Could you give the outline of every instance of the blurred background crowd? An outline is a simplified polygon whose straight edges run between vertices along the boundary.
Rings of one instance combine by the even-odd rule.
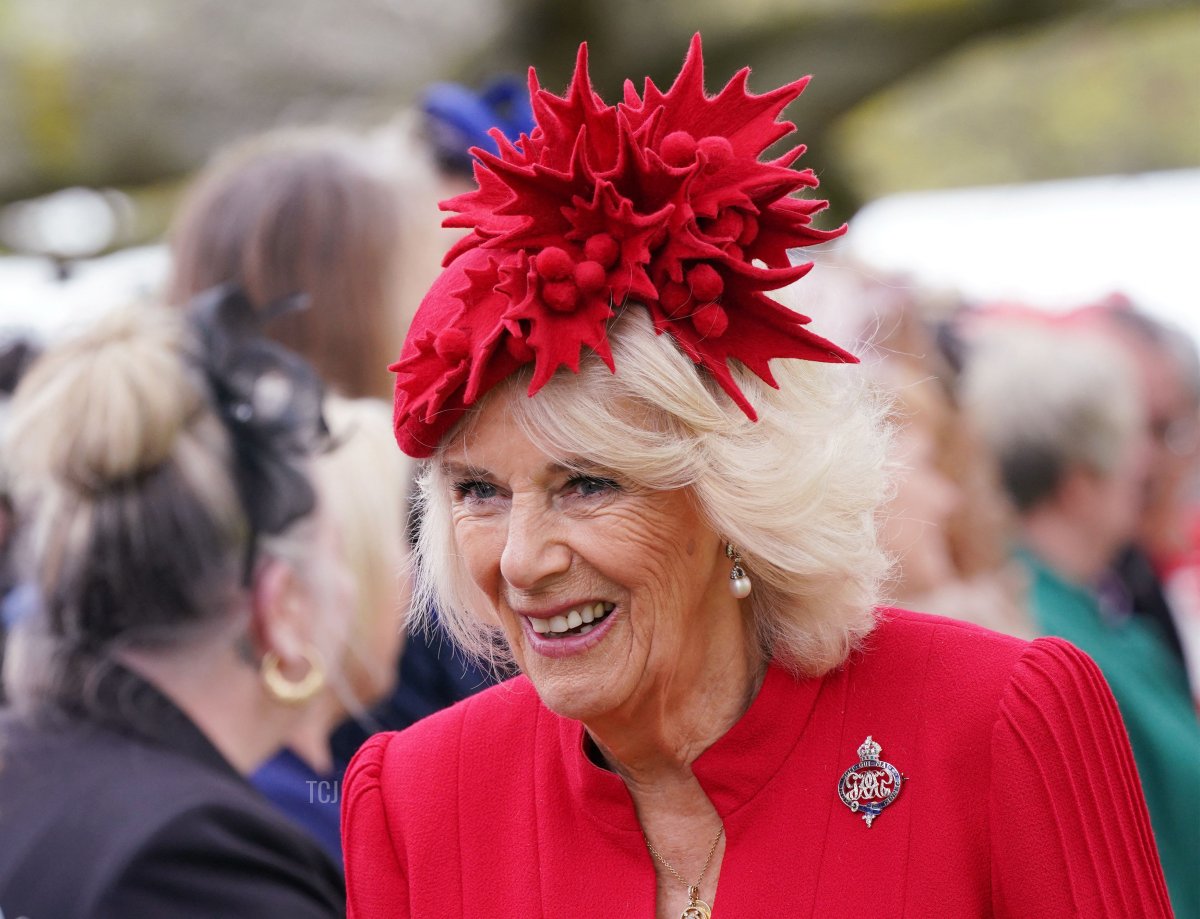
[[[437,634],[403,635],[412,468],[390,442],[390,363],[455,231],[441,228],[437,203],[471,187],[471,146],[496,150],[491,128],[514,140],[531,125],[524,69],[535,64],[544,87],[562,89],[579,41],[587,39],[597,91],[614,99],[627,73],[662,79],[676,70],[692,31],[702,32],[711,85],[749,63],[752,88],[816,76],[791,111],[830,206],[820,222],[851,230],[812,254],[817,266],[785,299],[835,341],[856,341],[868,373],[893,396],[895,490],[879,526],[895,562],[893,601],[1021,636],[1062,635],[1096,658],[1122,709],[1178,915],[1200,917],[1200,723],[1200,285],[1194,269],[1200,196],[1200,4],[1167,0],[788,0],[553,3],[548,0],[262,0],[250,5],[211,0],[0,0],[0,533],[4,688],[11,708],[50,698],[87,708],[112,675],[102,666],[111,647],[156,659],[172,697],[231,763],[338,860],[337,776],[368,733],[403,726],[482,687],[492,678],[450,652]],[[282,370],[283,397],[256,388],[202,420],[187,372],[185,313],[208,309],[205,334],[234,334],[239,309],[269,310],[266,337],[306,358],[327,389],[322,448],[303,443],[250,489],[239,466],[237,425],[285,417],[289,432],[305,430],[302,373]],[[209,638],[232,622],[251,622],[243,655],[262,664],[261,679],[240,683]],[[143,541],[95,560],[119,514],[147,514]],[[161,390],[156,432],[127,416],[129,394]],[[137,572],[123,596],[95,599],[114,588],[113,563]],[[224,532],[239,536],[184,539],[187,520]],[[164,463],[183,471],[150,488]],[[304,310],[271,306],[304,293]]]

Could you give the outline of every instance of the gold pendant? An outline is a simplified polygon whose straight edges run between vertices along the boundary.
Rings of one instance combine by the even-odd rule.
[[[698,891],[695,887],[689,887],[689,894],[690,901],[683,911],[681,915],[680,919],[711,919],[711,907],[704,901],[699,898]]]

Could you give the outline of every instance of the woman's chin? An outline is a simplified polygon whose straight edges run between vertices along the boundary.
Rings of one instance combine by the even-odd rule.
[[[520,665],[523,672],[531,681],[544,705],[562,717],[587,722],[600,717],[617,706],[623,666],[629,662],[629,655],[615,653],[620,642],[620,634],[612,634],[605,642],[595,645],[583,653],[564,655],[548,655],[540,653],[526,641],[522,641]]]
[[[603,685],[595,686],[572,683],[559,679],[531,679],[543,704],[557,715],[567,719],[589,723],[597,720],[615,707],[611,689]]]

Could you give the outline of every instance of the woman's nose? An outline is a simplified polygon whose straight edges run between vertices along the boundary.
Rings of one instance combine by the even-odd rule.
[[[542,584],[547,579],[564,572],[570,567],[571,551],[563,540],[552,510],[536,506],[529,502],[514,501],[510,509],[506,539],[500,562],[501,574],[513,588],[530,590]]]

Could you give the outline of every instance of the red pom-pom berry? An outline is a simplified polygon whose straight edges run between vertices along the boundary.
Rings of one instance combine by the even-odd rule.
[[[542,298],[546,305],[559,312],[572,312],[576,307],[578,302],[579,290],[572,281],[552,281],[544,284],[542,291]]]
[[[664,137],[660,150],[662,158],[667,164],[678,168],[687,166],[696,160],[697,142],[690,133],[683,131],[676,131]]]
[[[606,282],[606,272],[602,265],[595,261],[588,260],[580,263],[575,268],[574,276],[575,282],[579,289],[586,293],[593,293],[603,288]]]
[[[712,174],[732,161],[734,152],[731,142],[727,138],[717,135],[701,138],[697,145],[700,153],[706,161],[705,172]]]
[[[435,351],[443,360],[453,363],[459,361],[467,356],[470,350],[470,342],[468,336],[459,328],[445,328],[437,337],[434,343]]]
[[[706,263],[702,263],[695,266],[688,271],[686,277],[695,300],[699,303],[705,303],[716,300],[721,296],[724,290],[724,280],[712,265]]]
[[[692,314],[691,320],[698,333],[707,338],[717,338],[723,335],[727,329],[729,322],[728,317],[724,309],[716,303],[709,303],[702,306]]]
[[[535,261],[537,272],[544,278],[551,281],[561,281],[571,277],[574,269],[574,261],[566,251],[559,247],[553,246],[544,249],[537,255]]]
[[[659,303],[668,316],[676,318],[686,313],[692,302],[692,294],[686,286],[675,282],[667,282],[659,291]]]
[[[743,232],[744,224],[743,216],[738,210],[731,208],[725,208],[715,219],[711,220],[705,228],[707,235],[720,239],[737,240]]]
[[[620,256],[620,245],[614,237],[607,233],[597,233],[587,239],[584,246],[584,254],[587,259],[598,263],[605,269],[611,269],[617,262]]]

